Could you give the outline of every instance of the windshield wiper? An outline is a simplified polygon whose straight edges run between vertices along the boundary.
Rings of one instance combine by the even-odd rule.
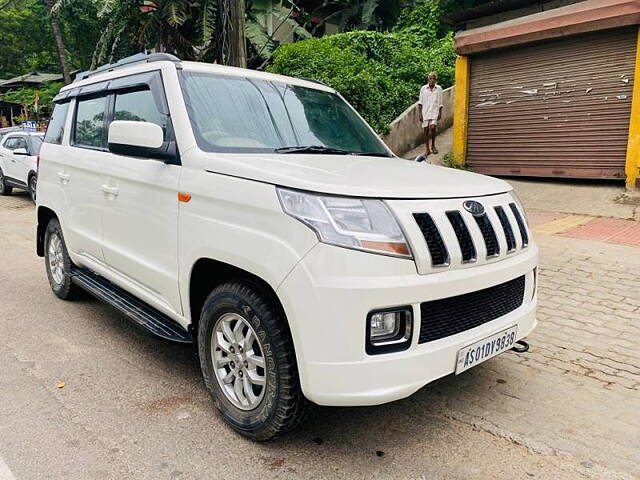
[[[351,152],[350,155],[365,156],[388,157],[392,156],[387,153],[379,152]]]
[[[347,155],[354,153],[347,150],[338,149],[319,145],[308,145],[306,146],[295,146],[283,147],[275,149],[275,152],[287,154],[292,153],[333,154]]]

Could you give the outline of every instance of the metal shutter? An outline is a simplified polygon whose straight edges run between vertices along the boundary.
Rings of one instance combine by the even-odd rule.
[[[623,178],[630,116],[637,33],[636,27],[608,30],[498,51],[472,57],[471,62],[467,161],[474,171],[490,174],[603,178]]]

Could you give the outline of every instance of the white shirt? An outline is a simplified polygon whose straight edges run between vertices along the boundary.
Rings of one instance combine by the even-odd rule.
[[[443,97],[442,88],[436,84],[432,90],[427,84],[421,87],[418,103],[421,105],[422,111],[422,116],[424,121],[429,120],[436,120],[438,117],[440,109],[443,105]]]

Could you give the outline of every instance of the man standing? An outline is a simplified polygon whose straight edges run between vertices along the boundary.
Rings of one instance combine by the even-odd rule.
[[[434,72],[428,73],[428,84],[421,88],[418,102],[421,108],[420,119],[424,132],[425,140],[425,157],[431,153],[438,154],[435,143],[437,123],[441,118],[443,103],[443,95],[441,86],[436,83],[438,75]],[[429,146],[431,138],[431,148]]]

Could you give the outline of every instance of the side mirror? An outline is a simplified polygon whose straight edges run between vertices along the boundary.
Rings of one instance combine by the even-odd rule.
[[[18,148],[14,150],[13,149],[13,154],[16,155],[20,155],[27,156],[29,155],[28,151],[24,148]]]
[[[159,158],[163,156],[162,148],[164,141],[164,134],[162,128],[156,124],[148,122],[128,121],[115,120],[109,125],[108,139],[109,151],[115,154],[138,157]]]

